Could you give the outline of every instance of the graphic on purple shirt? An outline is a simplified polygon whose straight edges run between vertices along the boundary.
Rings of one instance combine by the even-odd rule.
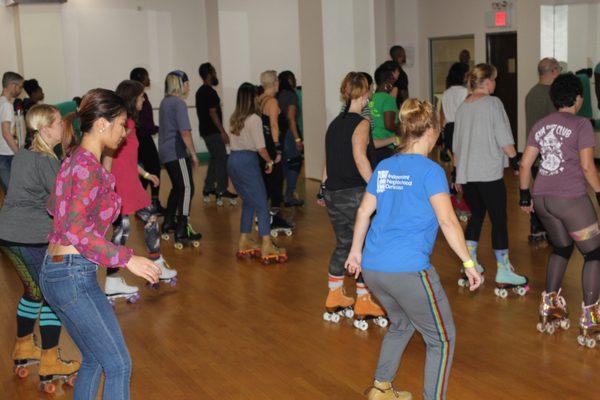
[[[586,181],[580,163],[580,151],[587,148],[595,147],[596,143],[595,133],[588,119],[563,112],[555,112],[540,120],[533,126],[529,136],[527,145],[537,148],[540,152],[541,160],[539,167],[539,172],[534,184],[533,191],[533,196],[552,196],[573,198],[582,196],[587,193]]]

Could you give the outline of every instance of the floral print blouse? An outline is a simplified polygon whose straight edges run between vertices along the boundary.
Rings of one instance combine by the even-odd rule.
[[[115,177],[105,170],[92,153],[80,146],[69,158],[64,161],[58,174],[54,189],[48,201],[48,212],[54,217],[53,230],[48,236],[49,242],[65,246],[73,245],[82,256],[95,263],[108,267],[124,267],[133,254],[132,250],[122,246],[118,246],[105,239],[106,232],[118,216],[121,208],[121,200],[115,191]]]

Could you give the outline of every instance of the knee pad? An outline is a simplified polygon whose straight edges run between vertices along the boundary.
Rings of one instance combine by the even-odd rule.
[[[583,256],[585,261],[600,261],[600,247],[597,247],[597,248],[587,253],[584,253]]]
[[[115,226],[112,239],[112,242],[117,245],[125,245],[129,235],[130,229],[130,221],[128,216],[122,216],[120,223]]]
[[[156,218],[150,218],[144,228],[145,242],[147,249],[150,254],[155,254],[160,253],[160,234],[158,222]]]
[[[570,257],[572,253],[574,248],[574,244],[572,243],[568,246],[564,247],[560,247],[554,246],[552,253],[558,256],[568,260]]]

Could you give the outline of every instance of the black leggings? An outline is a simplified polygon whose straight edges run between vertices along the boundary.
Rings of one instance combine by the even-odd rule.
[[[172,216],[179,215],[189,217],[191,203],[194,193],[194,184],[192,174],[191,162],[189,158],[182,158],[177,160],[165,163],[164,165],[170,178],[172,184],[172,188],[169,195],[167,206],[167,215]]]
[[[469,182],[463,186],[464,199],[467,203],[471,211],[471,218],[468,223],[465,233],[466,240],[478,242],[480,237],[482,227],[486,212],[489,214],[492,225],[492,246],[494,250],[501,250],[508,249],[508,239],[507,218],[506,205],[507,207],[506,190],[503,179],[489,182]]]
[[[147,172],[160,178],[161,169],[158,152],[152,136],[148,135],[141,136],[138,136],[139,145],[138,150],[138,158],[139,162]],[[150,181],[140,177],[144,190],[150,185],[152,197],[158,198],[159,194],[159,188],[152,185]]]
[[[274,164],[272,172],[269,174],[264,173],[265,163],[261,161],[261,165],[263,173],[263,177],[265,184],[267,192],[267,196],[270,201],[271,207],[281,207],[283,200],[283,194],[284,176],[283,163],[281,162]]]
[[[556,249],[567,248],[574,243],[583,254],[599,251],[600,247],[600,232],[596,212],[588,195],[577,198],[564,198],[547,196],[534,198],[534,208],[543,225],[546,229],[551,242]],[[585,261],[582,274],[583,301],[586,306],[597,302],[600,292],[600,261],[594,257]],[[555,250],[548,258],[546,281],[546,292],[555,292],[560,289],[563,277],[567,267],[568,259],[557,254]]]

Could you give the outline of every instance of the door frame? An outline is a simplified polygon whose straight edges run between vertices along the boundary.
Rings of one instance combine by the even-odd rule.
[[[434,90],[433,57],[433,53],[432,49],[433,45],[433,41],[437,40],[460,39],[472,39],[475,43],[475,34],[464,34],[462,35],[453,35],[447,36],[431,37],[428,39],[429,65],[429,79],[430,85],[429,90],[430,100],[433,104],[434,100]],[[472,53],[471,57],[474,58],[474,56]]]

